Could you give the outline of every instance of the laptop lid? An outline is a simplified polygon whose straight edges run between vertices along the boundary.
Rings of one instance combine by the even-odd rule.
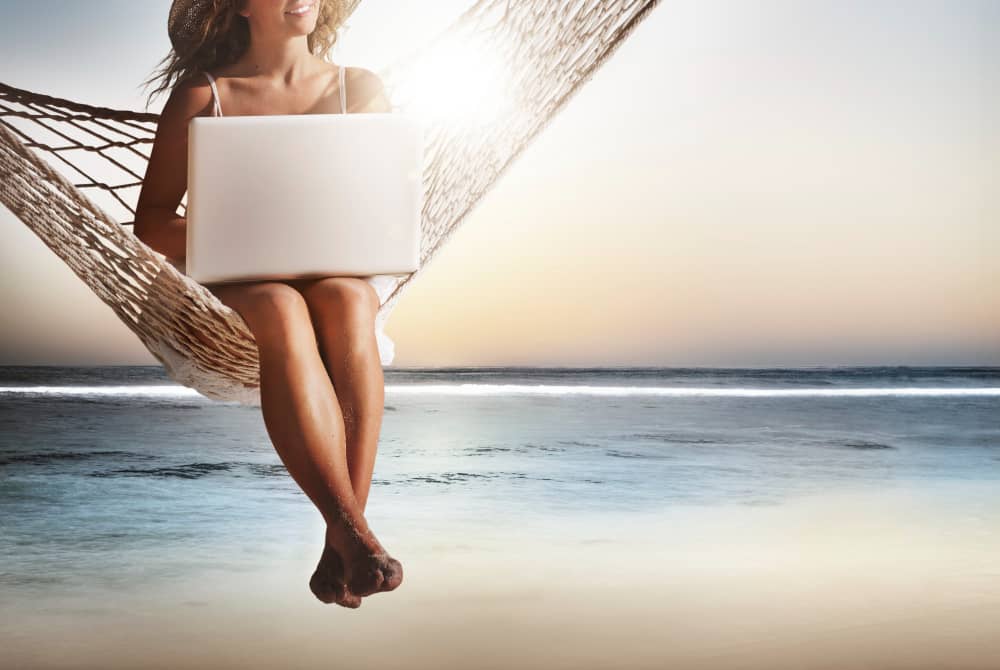
[[[186,274],[201,283],[208,283],[324,276],[362,276],[411,273],[419,268],[421,211],[423,204],[423,136],[421,124],[408,116],[382,113],[257,115],[192,118],[189,127]]]

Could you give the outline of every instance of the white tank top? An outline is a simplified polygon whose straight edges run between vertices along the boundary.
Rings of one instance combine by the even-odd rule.
[[[220,101],[214,77],[208,71],[203,71],[208,80],[212,90],[213,96],[213,116],[223,116]],[[342,64],[339,68],[339,84],[341,107],[341,113],[347,113],[346,96],[346,91],[345,68]]]

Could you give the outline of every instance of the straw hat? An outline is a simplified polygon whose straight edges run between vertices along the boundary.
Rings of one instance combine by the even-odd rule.
[[[214,4],[211,0],[173,0],[168,14],[168,36],[176,51],[191,42],[209,16]]]

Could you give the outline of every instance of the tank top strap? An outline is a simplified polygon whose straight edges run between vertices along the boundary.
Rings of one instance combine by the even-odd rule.
[[[203,71],[208,80],[212,90],[214,107],[213,108],[213,116],[222,116],[221,104],[214,77],[207,71]]]
[[[346,93],[346,88],[345,67],[341,64],[339,73],[340,89],[340,96],[342,113],[347,114]]]

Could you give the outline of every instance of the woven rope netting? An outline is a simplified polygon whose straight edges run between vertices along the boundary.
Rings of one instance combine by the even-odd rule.
[[[135,209],[159,115],[92,106],[0,84],[0,201],[47,244],[117,315],[164,366],[168,377],[213,399],[260,405],[257,346],[243,319],[201,285],[187,277],[131,233]],[[398,113],[420,111],[426,73],[433,70],[438,78],[466,54],[488,54],[503,66],[483,79],[493,90],[474,96],[475,108],[464,109],[465,119],[446,114],[426,118],[420,270],[400,277],[383,301],[377,318],[383,323],[402,293],[520,153],[657,4],[657,0],[479,0],[433,40],[379,73]],[[348,0],[352,12],[361,0]]]

